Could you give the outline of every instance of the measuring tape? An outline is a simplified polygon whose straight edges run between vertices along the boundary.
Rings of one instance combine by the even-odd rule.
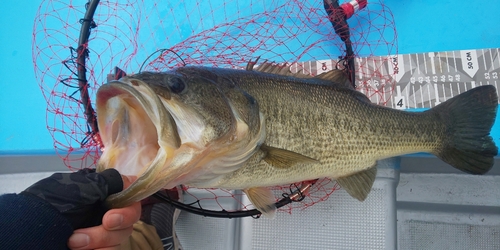
[[[499,48],[494,49],[484,49],[421,53],[413,54],[404,54],[393,56],[385,56],[358,58],[355,61],[357,89],[369,97],[373,103],[399,109],[431,108],[461,93],[480,85],[494,85],[499,92],[500,82],[500,67]],[[337,60],[321,60],[298,63],[291,65],[291,71],[307,74],[317,75],[335,68],[337,64]]]

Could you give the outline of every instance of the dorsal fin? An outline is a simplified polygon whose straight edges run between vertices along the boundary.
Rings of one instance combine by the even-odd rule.
[[[300,73],[292,73],[288,65],[282,65],[274,63],[267,62],[267,60],[255,67],[255,66],[260,58],[259,56],[255,61],[249,61],[247,65],[246,70],[251,71],[255,71],[285,76],[290,76],[298,78],[304,78],[309,79],[313,78],[325,80],[331,83],[334,85],[347,87],[351,89],[354,89],[345,72],[337,69],[333,69],[327,72],[322,73],[316,76],[309,75]]]
[[[108,74],[107,77],[107,81],[110,82],[114,80],[118,80],[123,77],[127,75],[127,73],[123,70],[118,67],[115,67],[114,69],[114,73],[112,74]]]
[[[276,63],[271,63],[266,60],[260,64],[256,67],[255,66],[260,58],[260,56],[254,61],[249,61],[246,67],[246,70],[250,71],[254,71],[273,74],[285,76],[290,76],[300,78],[312,78],[314,77],[309,75],[298,73],[292,73],[290,70],[289,66],[285,65],[281,65]]]
[[[258,56],[255,61],[248,61],[246,68],[247,71],[253,71],[254,69],[254,67],[257,63],[260,58],[260,56]]]
[[[314,77],[314,78],[326,80],[349,88],[354,89],[354,88],[348,77],[344,71],[336,69],[332,69],[332,70],[320,74]]]
[[[310,78],[312,77],[303,74],[297,73],[295,73],[295,74],[291,72],[288,66],[274,63],[272,63],[265,61],[252,70],[256,71],[273,74],[287,76],[291,76],[301,78]]]

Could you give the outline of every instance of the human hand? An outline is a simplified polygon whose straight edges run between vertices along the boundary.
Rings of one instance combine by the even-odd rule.
[[[114,169],[108,169],[100,173],[96,173],[94,169],[83,169],[73,173],[56,173],[33,184],[20,194],[45,201],[54,207],[62,215],[67,219],[73,229],[85,228],[100,225],[102,222],[102,218],[109,209],[105,203],[106,198],[112,194],[120,192],[124,188],[122,177],[118,171]]]
[[[141,209],[140,203],[136,203],[128,207],[109,210],[105,203],[106,198],[110,195],[118,192],[129,186],[133,181],[133,179],[120,175],[120,173],[114,169],[108,169],[100,173],[96,173],[94,169],[83,169],[73,173],[57,173],[39,181],[26,189],[20,195],[35,197],[41,199],[50,204],[64,216],[75,230],[74,234],[70,238],[67,243],[69,247],[76,249],[116,248],[131,235],[133,228],[133,224],[139,220]]]
[[[103,216],[101,225],[92,227],[75,230],[73,234],[68,241],[68,247],[75,250],[92,249],[99,249],[103,250],[120,249],[120,244],[127,240],[132,233],[133,229],[133,224],[139,220],[141,213],[141,202],[136,202],[130,206],[116,209],[111,209]],[[125,189],[127,187],[133,182],[135,177],[122,176]]]

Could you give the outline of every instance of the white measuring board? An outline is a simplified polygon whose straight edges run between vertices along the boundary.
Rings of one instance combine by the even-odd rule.
[[[356,80],[357,90],[367,95],[373,103],[399,109],[426,109],[431,108],[459,94],[478,86],[485,85],[491,85],[495,86],[500,96],[500,49],[495,47],[490,49],[477,49],[453,51],[394,55],[359,58],[355,58]],[[292,64],[290,70],[295,73],[300,72],[306,74],[316,75],[334,68],[338,60],[319,60]],[[490,133],[498,146],[500,144],[500,114],[497,114],[497,119]]]
[[[486,85],[494,85],[499,90],[500,81],[499,77],[500,71],[499,49],[483,49],[479,50],[466,50],[443,52],[435,52],[415,54],[403,54],[396,57],[397,64],[400,68],[398,72],[394,74],[395,86],[395,92],[392,99],[387,104],[395,108],[405,109],[412,108],[431,108],[449,99],[454,96],[473,88],[477,86]]]
[[[358,58],[355,59],[357,89],[368,96],[372,102],[398,109],[431,108],[449,99],[454,96],[480,85],[494,85],[499,91],[500,87],[500,68],[499,49],[489,49],[467,50],[410,54],[402,54],[394,56]],[[291,66],[291,71],[316,75],[332,69],[337,64],[337,60],[321,60],[300,63]]]

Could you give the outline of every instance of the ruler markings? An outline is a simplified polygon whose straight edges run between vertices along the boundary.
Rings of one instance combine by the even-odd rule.
[[[496,51],[498,66],[499,69],[500,67],[500,51],[498,47],[496,50]]]
[[[439,99],[438,86],[437,84],[433,84],[434,88],[435,104],[434,104],[435,106],[439,104],[440,103]]]
[[[432,85],[430,84],[427,85],[429,105],[431,108],[432,106],[432,100],[435,98],[432,98],[432,91],[434,91],[434,89]]]
[[[390,70],[392,63],[392,58],[393,57],[389,56],[386,58],[387,60],[382,61],[384,65],[385,65],[383,68],[385,73],[386,70],[387,74],[388,75],[395,75],[390,73],[392,71]],[[387,105],[388,100],[386,97],[386,83],[389,83],[385,80],[387,79],[382,78],[381,80],[381,84],[382,96],[384,104],[385,105]],[[382,60],[382,57],[380,57],[381,59]],[[394,72],[393,69],[392,72]],[[389,80],[388,78],[387,80]]]
[[[490,57],[489,64],[490,62],[490,68],[493,72],[494,68],[494,54],[491,48],[490,49],[489,48],[487,52],[484,53],[490,52],[488,53]]]
[[[409,100],[409,89],[408,84],[406,88],[405,87],[406,91],[405,90],[406,94],[405,96],[407,101],[409,102],[410,98]],[[408,106],[409,108],[409,104],[408,102]]]
[[[360,58],[356,58],[356,60],[358,63],[358,76],[360,81],[362,80],[364,75],[363,73],[362,66],[362,61],[361,63],[362,59]]]
[[[436,53],[437,59],[438,64],[439,62],[439,68],[441,75],[443,72],[441,58],[440,53]]]
[[[450,86],[450,99],[453,98],[453,85],[451,82],[447,84],[451,85]]]
[[[452,62],[455,69],[455,71],[456,73],[458,68],[457,64],[458,66],[457,62],[457,58],[455,52],[456,51],[452,51],[453,58]]]
[[[395,101],[392,103],[396,103],[396,104],[395,108],[398,109],[403,109],[405,108],[404,105],[400,105],[402,106],[400,108],[397,103],[399,103],[401,100],[401,104],[403,104],[404,101],[403,101],[401,93],[401,86],[396,86],[396,94]]]
[[[452,64],[453,62],[454,73],[458,72],[458,65],[459,65],[457,61],[459,59],[461,59],[461,57],[457,57],[456,52],[454,51],[452,51],[453,57]]]
[[[419,87],[420,93],[420,99],[422,106],[423,109],[424,107],[424,99],[423,94],[424,96],[423,86],[424,85],[420,84],[420,89]]]
[[[486,66],[488,66],[486,60],[486,52],[485,54],[484,49],[481,49],[481,50],[483,54],[483,60],[485,69],[489,68]]]
[[[454,60],[451,58],[455,58],[454,55],[454,51],[449,52],[450,54],[450,56],[448,62],[448,73],[451,74],[451,70],[450,68],[452,63],[454,63]],[[460,93],[460,86],[451,79],[451,81],[449,78],[450,84],[453,83],[455,83],[452,85],[457,85],[457,92]],[[451,97],[454,97],[454,93],[452,91],[451,93]]]
[[[408,54],[408,58],[410,69],[411,76],[413,76],[414,73],[412,65],[412,61],[411,54]]]
[[[423,63],[424,61],[423,65],[424,64],[425,73],[427,76],[428,72],[427,63],[425,63],[425,55],[426,57],[425,53],[422,57],[423,57]]]
[[[500,89],[499,91],[500,87],[499,85],[498,87],[498,84],[496,80],[495,81],[495,85],[497,85],[497,96],[500,96],[500,91],[499,93]]]
[[[417,73],[420,74],[421,74],[421,72],[419,60],[419,54],[415,54],[416,62]]]
[[[490,85],[489,80],[490,74],[488,70],[488,66],[486,60],[486,52],[485,54],[484,49],[481,49],[481,51],[483,54],[483,59],[484,67],[485,71],[484,76],[486,80],[486,85]],[[481,84],[482,87],[482,82],[480,82]]]
[[[493,53],[491,49],[491,48],[489,49],[490,55],[491,64],[491,68],[493,72],[494,73],[495,73],[494,70],[494,64]],[[498,86],[495,79],[495,84],[497,88],[498,91]],[[499,66],[500,64],[500,60],[498,60],[499,62]],[[497,75],[498,77],[498,72]]]
[[[415,87],[413,82],[412,87],[413,93],[414,107],[417,108],[418,104],[417,106],[416,96]]]
[[[445,101],[449,99],[449,96],[447,96],[447,92],[446,91],[447,89],[445,85],[447,84],[445,83],[442,84],[444,100]],[[451,85],[449,89],[450,91],[451,93]]]
[[[429,108],[437,105],[457,95],[477,86],[488,85],[494,85],[500,93],[500,48],[487,48],[484,49],[411,54],[406,54],[394,56],[377,56],[361,58],[356,58],[358,74],[360,81],[358,90],[369,96],[372,101],[384,105],[398,109],[402,108],[400,100],[404,99],[404,108]],[[321,64],[303,64],[303,71],[321,70]],[[395,98],[397,87],[401,88],[397,98]],[[292,69],[301,71],[296,63]],[[483,56],[483,60],[478,59],[479,54]],[[398,72],[397,65],[401,65]]]
[[[391,102],[391,108],[395,108],[395,101],[391,101],[390,104]]]
[[[456,53],[455,51],[452,51],[453,57],[453,66],[454,64],[453,68],[455,69],[454,73],[457,74],[458,72],[458,65]],[[459,90],[461,90],[460,86],[460,82],[455,80],[453,80],[453,76],[451,81],[455,81],[458,86],[459,86],[458,91],[459,89],[458,94],[463,93]],[[464,87],[466,90],[466,87],[464,83]]]
[[[430,57],[431,67],[432,74],[436,74],[435,65],[435,56],[434,52],[430,52],[432,53],[428,53],[429,57]]]
[[[454,85],[450,83],[450,99],[453,97]],[[458,89],[457,91],[459,91]]]
[[[449,57],[449,52],[445,52],[446,54],[446,59],[447,71],[449,74],[450,70],[450,66],[449,59],[450,55]]]

